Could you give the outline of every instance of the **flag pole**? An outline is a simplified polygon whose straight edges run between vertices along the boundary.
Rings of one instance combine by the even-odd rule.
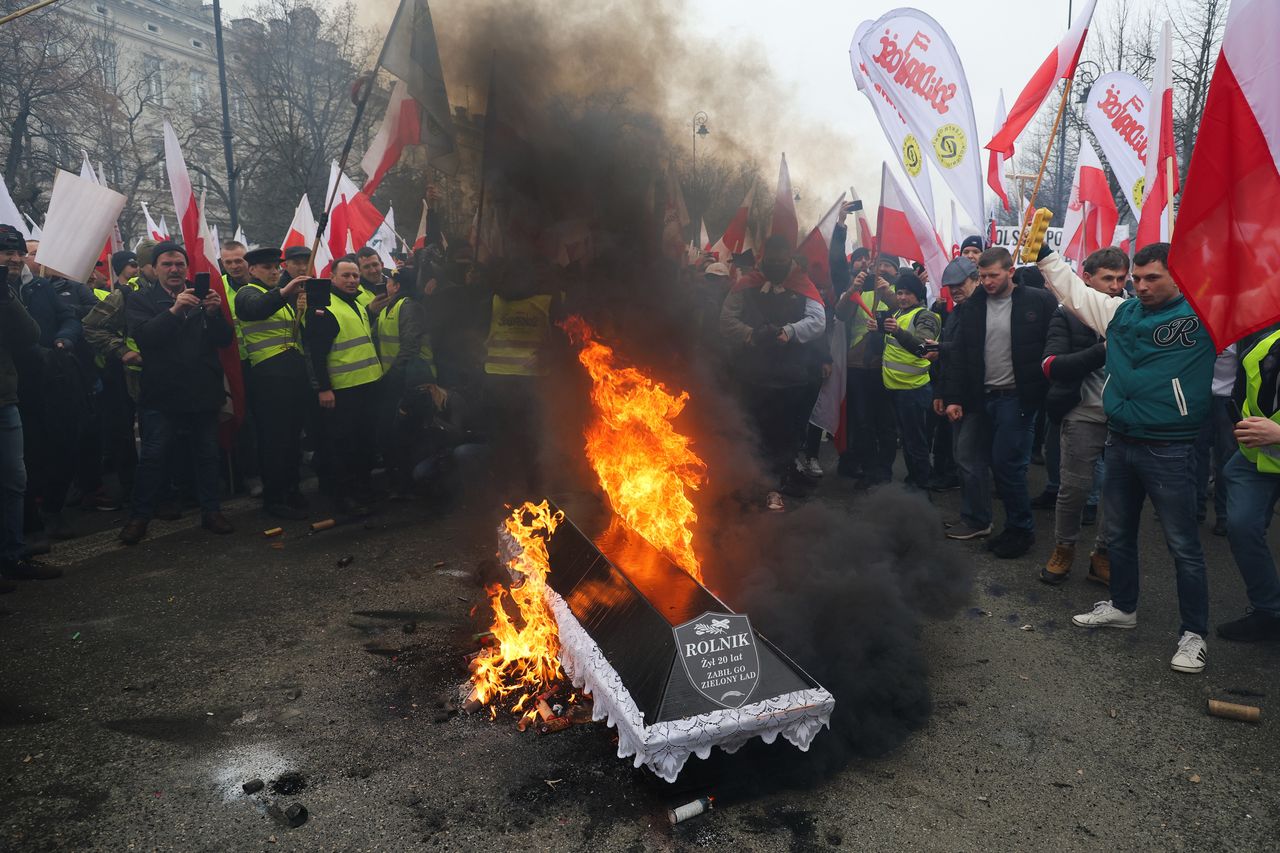
[[[1165,180],[1166,182],[1166,213],[1169,236],[1170,240],[1172,239],[1174,226],[1174,178],[1175,158],[1171,155],[1166,160]]]
[[[1053,138],[1056,134],[1064,112],[1074,80],[1067,78],[1060,104],[1049,137],[1049,143],[1046,148],[1042,161],[1030,198],[1028,209],[1034,217],[1035,203],[1053,146]],[[1019,230],[1019,236],[1013,254],[1015,264],[1019,254],[1030,223],[1025,218],[1029,213],[1024,210],[1022,224]]]
[[[391,39],[401,18],[406,4],[413,0],[401,0],[373,67],[367,74],[368,81],[363,85],[361,94],[356,104],[356,110],[339,162],[339,178],[345,171],[351,150],[378,73],[381,68]],[[327,200],[317,223],[317,232],[311,251],[311,270],[313,274],[317,271],[315,267],[316,258],[333,204],[337,196],[340,180],[335,180],[333,188]],[[361,85],[357,77],[357,86]]]
[[[41,0],[27,7],[0,18],[0,25],[5,24],[60,1],[58,0]]]

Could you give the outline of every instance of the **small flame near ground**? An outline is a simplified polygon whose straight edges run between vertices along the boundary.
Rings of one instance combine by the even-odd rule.
[[[613,349],[597,341],[591,327],[579,317],[570,317],[563,326],[572,341],[581,347],[578,357],[592,380],[591,398],[594,415],[585,433],[587,455],[613,510],[624,523],[701,583],[701,567],[692,544],[697,515],[689,495],[706,480],[706,463],[691,449],[692,439],[676,431],[673,423],[690,399],[688,392],[672,393],[635,367],[618,367]],[[507,589],[495,584],[487,589],[494,616],[493,645],[481,653],[472,664],[474,695],[495,717],[499,703],[529,721],[537,714],[536,698],[565,677],[560,667],[558,628],[544,597],[550,570],[547,543],[564,516],[544,502],[516,507],[503,524],[520,551],[507,565],[520,580]],[[516,610],[513,620],[508,603]]]
[[[693,528],[698,518],[690,497],[706,479],[707,465],[692,449],[692,438],[677,432],[672,422],[683,412],[691,396],[685,391],[674,394],[635,367],[619,367],[613,348],[596,341],[593,329],[576,315],[565,320],[564,327],[571,340],[580,346],[578,357],[592,380],[591,398],[594,416],[586,431],[586,453],[614,512],[632,529],[700,583],[703,579],[700,563],[693,548]]]
[[[550,569],[546,543],[564,517],[562,512],[551,510],[546,500],[538,504],[527,502],[512,511],[504,522],[504,528],[519,548],[507,566],[521,578],[507,589],[496,583],[487,588],[494,616],[491,630],[495,642],[474,661],[472,679],[477,699],[496,715],[496,704],[515,696],[511,711],[531,719],[536,712],[531,702],[545,687],[564,677],[559,662],[560,648],[557,625],[544,596]],[[518,623],[508,614],[507,601],[515,607]]]

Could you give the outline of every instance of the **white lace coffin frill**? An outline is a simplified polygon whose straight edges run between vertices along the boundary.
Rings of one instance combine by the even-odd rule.
[[[829,724],[836,700],[823,688],[800,690],[733,709],[719,709],[691,717],[648,725],[621,678],[557,592],[546,588],[548,604],[557,621],[561,646],[560,663],[573,685],[592,696],[594,721],[605,720],[618,734],[618,758],[633,758],[635,768],[643,765],[668,782],[675,781],[691,754],[705,760],[714,746],[732,754],[755,736],[770,744],[780,735],[801,751],[807,751],[816,735]],[[500,535],[505,557],[519,547],[504,531]]]

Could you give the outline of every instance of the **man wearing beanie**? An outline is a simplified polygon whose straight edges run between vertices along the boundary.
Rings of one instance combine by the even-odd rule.
[[[910,490],[927,490],[930,471],[928,429],[928,417],[932,403],[932,392],[930,388],[930,366],[937,353],[925,351],[925,340],[937,341],[939,337],[940,319],[923,305],[928,296],[924,283],[912,272],[899,273],[894,283],[898,310],[883,322],[886,335],[882,373],[884,385],[892,401],[908,473],[907,484]],[[867,318],[868,330],[877,322]]]
[[[113,275],[113,285],[112,290],[127,286],[130,280],[138,275],[139,270],[138,257],[134,251],[122,250],[114,253],[111,257],[111,263]]]
[[[129,335],[134,338],[144,359],[138,410],[142,443],[128,522],[119,536],[129,546],[142,540],[169,477],[168,460],[180,449],[193,457],[197,491],[202,511],[202,527],[217,534],[231,533],[232,527],[220,511],[217,438],[218,416],[225,403],[224,379],[217,349],[234,343],[232,330],[223,317],[218,289],[211,287],[203,300],[197,297],[187,281],[188,264],[185,249],[167,240],[153,248],[151,260],[160,280],[129,295],[126,302],[126,319]]]
[[[972,235],[965,238],[960,245],[960,255],[974,263],[975,267],[980,256],[985,247],[984,241],[980,236]]]

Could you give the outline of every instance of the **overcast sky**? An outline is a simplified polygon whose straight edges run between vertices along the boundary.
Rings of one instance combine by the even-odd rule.
[[[681,20],[693,40],[712,38],[727,51],[748,52],[767,61],[800,117],[847,138],[851,155],[836,164],[826,150],[807,158],[803,132],[788,138],[785,130],[767,146],[787,150],[793,181],[808,191],[800,207],[801,220],[811,223],[852,180],[866,197],[878,193],[881,160],[889,160],[897,169],[895,155],[885,139],[867,99],[855,89],[848,62],[848,49],[856,25],[902,5],[911,5],[934,17],[951,37],[962,60],[972,94],[981,146],[992,131],[997,93],[1003,87],[1008,106],[1068,28],[1070,0],[1042,0],[1033,4],[1010,3],[1006,0],[916,0],[912,3],[896,3],[891,0],[789,0],[686,0]],[[449,15],[465,10],[466,0],[432,0],[437,27],[446,27]],[[709,117],[713,132],[705,143],[711,152],[722,134],[731,136],[736,129],[714,114]],[[1160,12],[1194,0],[1130,0],[1140,9]],[[1095,22],[1109,20],[1121,0],[1098,0]],[[951,197],[935,174],[935,200],[939,211],[946,211]],[[758,152],[772,181],[778,154],[771,150]],[[225,0],[230,12],[252,5],[240,0]],[[690,122],[673,104],[671,121]],[[700,108],[710,110],[707,104],[689,103],[687,117]],[[572,15],[566,14],[563,25],[572,28]],[[1074,0],[1074,11],[1079,12],[1082,0]],[[875,205],[874,197],[865,199],[869,209]]]

